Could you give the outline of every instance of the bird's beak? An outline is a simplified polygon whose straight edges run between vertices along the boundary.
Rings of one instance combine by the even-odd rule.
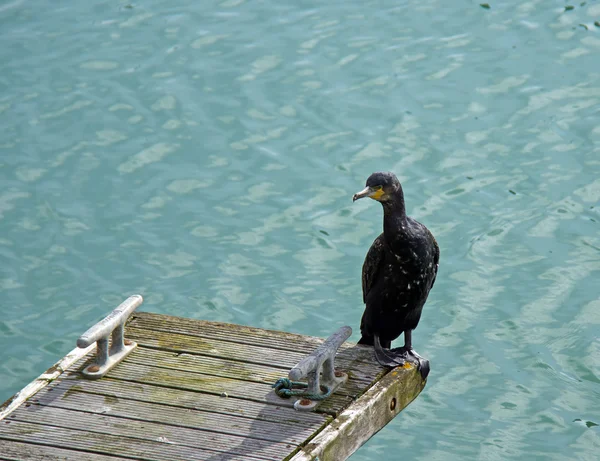
[[[353,195],[353,202],[359,199],[366,197],[371,197],[375,194],[376,190],[370,187],[366,187],[363,190]]]

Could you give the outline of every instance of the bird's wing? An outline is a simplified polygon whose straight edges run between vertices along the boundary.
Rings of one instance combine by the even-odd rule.
[[[362,278],[363,300],[366,303],[367,296],[374,283],[376,277],[380,267],[384,260],[384,252],[385,242],[383,232],[375,239],[368,252],[365,258],[362,270]]]
[[[430,234],[434,243],[434,259],[433,274],[433,278],[431,284],[430,289],[432,288],[435,282],[439,265],[440,250],[436,240],[430,232]]]

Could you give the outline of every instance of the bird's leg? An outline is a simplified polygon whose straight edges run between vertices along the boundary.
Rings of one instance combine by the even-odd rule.
[[[379,337],[376,335],[374,335],[374,350],[376,359],[381,366],[393,368],[404,365],[405,361],[402,356],[395,356],[394,354],[390,354],[391,350],[386,350],[382,348]]]
[[[408,330],[404,331],[404,339],[405,343],[403,347],[401,347],[390,349],[390,351],[397,354],[401,354],[405,355],[411,351],[412,349],[412,330]]]
[[[429,361],[418,354],[412,347],[412,330],[405,330],[404,335],[405,343],[403,347],[392,349],[389,351],[395,356],[399,356],[409,361],[412,358],[417,361],[419,370],[424,380],[429,373],[430,369]]]

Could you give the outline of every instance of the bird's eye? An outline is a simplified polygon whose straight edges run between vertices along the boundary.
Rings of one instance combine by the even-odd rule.
[[[383,186],[379,185],[380,186],[376,186],[375,189],[378,190],[378,191],[383,189]]]

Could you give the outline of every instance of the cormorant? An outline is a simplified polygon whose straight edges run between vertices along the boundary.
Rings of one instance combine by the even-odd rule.
[[[412,356],[418,363],[421,374],[425,379],[429,371],[429,362],[417,354],[412,348],[412,332],[418,325],[423,307],[436,278],[439,259],[439,247],[432,233],[422,224],[406,215],[405,205],[402,187],[396,176],[390,172],[376,172],[367,179],[365,189],[355,194],[352,200],[368,197],[381,202],[384,212],[383,233],[375,239],[366,256],[362,270],[363,300],[366,306],[361,322],[361,330],[362,336],[358,344],[374,345],[376,358],[380,364],[390,367],[402,365]],[[405,347],[388,350],[392,341],[398,337],[404,332]]]

